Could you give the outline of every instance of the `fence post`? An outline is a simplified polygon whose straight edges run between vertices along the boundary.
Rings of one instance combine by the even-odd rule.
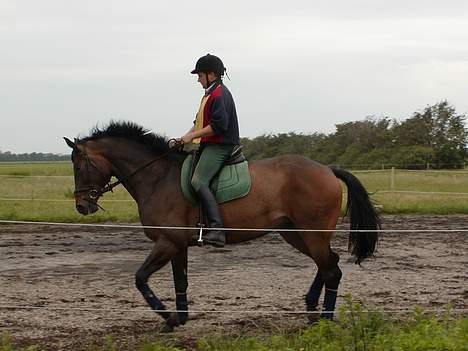
[[[392,167],[391,169],[391,173],[390,188],[391,190],[395,190],[395,167]]]

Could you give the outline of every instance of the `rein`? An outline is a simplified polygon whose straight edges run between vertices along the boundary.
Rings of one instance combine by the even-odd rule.
[[[168,142],[169,148],[166,152],[147,163],[138,168],[127,176],[123,177],[112,183],[110,182],[105,186],[100,188],[96,186],[90,185],[86,187],[77,189],[73,192],[76,194],[88,191],[88,197],[92,200],[96,200],[105,193],[112,192],[115,187],[123,183],[129,179],[142,170],[146,168],[154,163],[159,160],[165,157],[172,151],[181,147],[181,143],[175,139],[170,139]],[[95,163],[90,159],[85,152],[86,165],[88,174],[88,178],[90,178],[89,175],[89,165],[92,165],[99,173],[104,174]],[[104,210],[96,201],[95,203],[100,209]],[[89,199],[83,199],[89,202],[91,201]]]

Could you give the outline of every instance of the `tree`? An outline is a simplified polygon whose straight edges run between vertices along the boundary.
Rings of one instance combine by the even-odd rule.
[[[443,101],[434,105],[426,107],[422,112],[417,112],[410,118],[395,127],[395,136],[396,144],[400,146],[418,146],[431,148],[433,151],[433,162],[435,167],[442,168],[458,168],[462,166],[467,156],[467,151],[466,147],[468,140],[468,135],[465,126],[465,122],[466,116],[457,114],[454,107],[449,105],[447,101]]]

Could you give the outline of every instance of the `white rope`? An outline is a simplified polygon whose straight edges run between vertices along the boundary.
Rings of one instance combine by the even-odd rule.
[[[59,311],[73,311],[92,312],[141,313],[149,313],[162,312],[175,313],[179,312],[219,314],[300,314],[310,314],[333,313],[337,311],[313,311],[295,310],[291,311],[271,310],[178,310],[174,309],[160,310],[155,310],[148,308],[119,309],[117,308],[110,309],[86,307],[60,307],[38,306],[14,305],[0,305],[0,310],[36,310]],[[413,313],[415,308],[400,308],[402,309],[372,310],[361,310],[358,312],[369,313],[402,313]],[[458,309],[431,309],[421,311],[424,313],[452,312],[456,313],[467,312],[468,309],[464,308]],[[356,311],[343,311],[346,313],[356,313]]]
[[[300,229],[260,228],[230,228],[226,227],[218,228],[213,227],[208,229],[212,230],[235,231],[268,232],[324,232],[347,233],[352,232],[363,233],[374,232],[397,233],[423,233],[427,232],[434,233],[443,233],[468,232],[468,228],[450,229],[382,229],[370,230],[364,229],[360,230],[342,229]],[[0,220],[0,224],[20,224],[44,226],[62,226],[81,227],[114,228],[137,229],[149,229],[172,230],[194,230],[199,231],[201,227],[166,226],[127,225],[105,224],[77,223],[49,222],[31,221]],[[202,229],[206,230],[209,228],[204,228]]]

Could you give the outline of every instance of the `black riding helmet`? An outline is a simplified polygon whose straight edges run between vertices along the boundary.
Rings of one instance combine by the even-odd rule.
[[[214,72],[216,74],[220,77],[222,77],[226,70],[223,63],[220,58],[214,55],[208,54],[203,56],[196,61],[195,69],[191,71],[191,74],[204,73]]]

